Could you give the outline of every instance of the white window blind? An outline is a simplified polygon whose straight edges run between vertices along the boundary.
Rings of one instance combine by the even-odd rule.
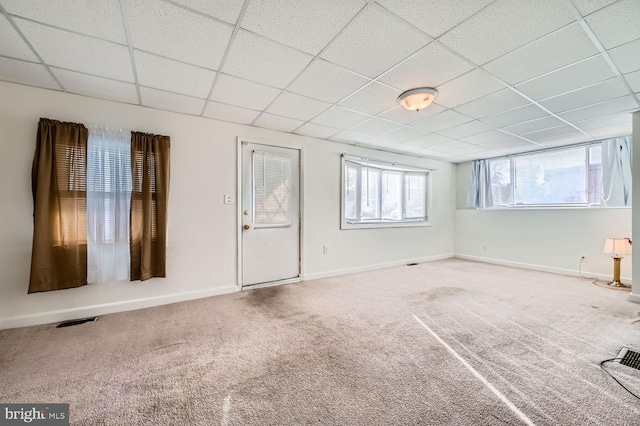
[[[292,161],[289,156],[267,152],[254,151],[252,156],[253,170],[253,205],[254,223],[256,227],[282,227],[291,225],[291,193]]]

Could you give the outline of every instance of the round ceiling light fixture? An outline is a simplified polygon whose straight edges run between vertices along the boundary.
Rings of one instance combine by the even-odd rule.
[[[439,93],[435,88],[422,87],[409,90],[404,92],[398,97],[398,101],[405,109],[410,110],[419,111],[430,106]]]

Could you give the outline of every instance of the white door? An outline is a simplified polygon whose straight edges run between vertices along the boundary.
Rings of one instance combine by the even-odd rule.
[[[241,203],[242,275],[241,281],[243,287],[260,284],[273,283],[286,280],[299,279],[300,271],[300,253],[299,162],[300,150],[242,142],[242,199]]]

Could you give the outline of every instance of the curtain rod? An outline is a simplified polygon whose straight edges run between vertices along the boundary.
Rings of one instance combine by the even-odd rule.
[[[371,163],[384,164],[392,166],[399,167],[416,170],[417,171],[435,171],[438,169],[432,168],[411,166],[402,163],[380,160],[343,153],[342,156],[344,158],[367,163]]]

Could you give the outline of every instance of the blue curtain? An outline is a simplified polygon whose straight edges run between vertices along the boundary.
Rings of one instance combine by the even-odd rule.
[[[472,172],[471,181],[467,198],[467,207],[479,209],[488,208],[493,206],[489,162],[488,160],[475,160],[472,165]]]
[[[632,143],[631,136],[628,136],[602,141],[602,205],[609,207],[631,206],[632,202]]]

